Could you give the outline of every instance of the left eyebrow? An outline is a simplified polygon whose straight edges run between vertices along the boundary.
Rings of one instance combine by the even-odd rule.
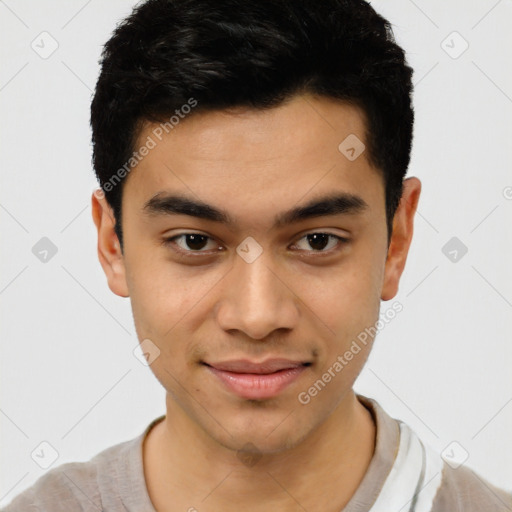
[[[343,192],[341,193],[334,193],[314,199],[303,205],[298,206],[277,215],[274,220],[274,228],[279,228],[313,218],[320,217],[361,213],[369,209],[369,205],[358,195]],[[163,191],[156,194],[143,205],[143,212],[149,215],[185,215],[225,224],[231,227],[237,225],[229,213],[224,210],[182,194],[169,194]]]
[[[327,216],[344,215],[362,213],[369,209],[369,205],[359,196],[348,193],[338,193],[314,199],[304,205],[299,206],[280,214],[276,217],[274,227],[280,228],[286,225],[300,222],[308,219]]]

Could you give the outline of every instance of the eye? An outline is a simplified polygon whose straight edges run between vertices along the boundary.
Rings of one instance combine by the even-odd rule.
[[[169,238],[163,239],[162,244],[165,246],[170,246],[177,252],[188,256],[196,253],[200,254],[210,252],[216,248],[220,252],[223,248],[214,243],[212,237],[198,233],[183,233]],[[331,233],[315,232],[304,235],[294,246],[309,253],[328,253],[337,251],[336,246],[340,249],[342,245],[348,243],[348,239]],[[209,240],[214,245],[208,249]],[[303,246],[307,244],[313,249],[311,250]],[[300,247],[303,240],[307,243]]]
[[[331,252],[331,249],[349,242],[348,239],[340,236],[328,233],[316,232],[314,233],[310,233],[305,235],[298,241],[306,240],[306,244],[314,249],[310,251],[307,247],[303,249],[308,252],[318,252],[323,253]],[[329,238],[333,241],[329,247]],[[328,246],[328,250],[323,250]],[[296,244],[297,247],[301,244]]]
[[[170,245],[177,246],[177,252],[183,253],[206,252],[208,251],[203,250],[207,244],[208,240],[212,240],[211,238],[205,235],[197,233],[184,233],[163,240],[163,245]]]

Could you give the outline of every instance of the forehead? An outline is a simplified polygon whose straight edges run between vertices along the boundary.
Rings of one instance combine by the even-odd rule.
[[[166,133],[158,123],[146,124],[140,134],[137,147],[141,147],[150,141],[152,148],[131,172],[126,182],[123,200],[141,210],[146,202],[157,193],[168,191],[196,197],[207,203],[242,214],[264,217],[266,213],[280,211],[287,205],[291,205],[315,196],[339,191],[362,196],[367,203],[384,207],[383,182],[381,172],[370,165],[365,150],[355,160],[344,152],[346,139],[358,152],[364,147],[366,126],[364,116],[360,109],[354,106],[328,99],[309,96],[297,96],[281,106],[266,110],[237,109],[195,113],[183,119]]]
[[[251,164],[278,158],[301,158],[310,150],[323,151],[337,155],[337,147],[346,135],[353,134],[364,141],[366,126],[364,112],[357,106],[324,97],[305,95],[296,95],[277,107],[266,109],[253,109],[238,107],[229,109],[194,113],[179,119],[174,115],[173,126],[168,125],[161,135],[163,123],[146,123],[139,137],[139,145],[144,143],[147,136],[151,136],[159,146],[162,141],[184,147],[193,152],[193,158],[208,160],[212,158],[231,160],[235,157],[239,161]]]

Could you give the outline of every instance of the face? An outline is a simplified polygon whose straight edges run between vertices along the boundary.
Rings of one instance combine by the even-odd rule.
[[[123,190],[123,217],[124,255],[119,251],[108,203],[93,196],[93,213],[98,230],[100,259],[113,293],[130,297],[137,334],[156,356],[150,367],[179,410],[200,430],[224,446],[236,450],[250,442],[266,453],[293,447],[326,421],[347,396],[370,351],[371,339],[337,372],[335,362],[348,351],[360,333],[378,321],[380,301],[395,296],[412,234],[412,219],[419,195],[419,181],[413,177],[406,181],[406,200],[395,216],[396,229],[388,251],[385,210],[384,182],[381,173],[370,165],[364,151],[355,161],[337,148],[352,133],[364,142],[364,115],[355,107],[323,98],[299,95],[282,106],[266,111],[241,110],[197,113],[184,120],[159,141],[154,134],[158,125],[147,125],[139,137],[140,146],[151,137],[158,143],[129,174]],[[246,375],[241,381],[228,371],[214,370],[223,362],[243,360],[259,363],[275,358],[293,361],[296,367],[265,376]],[[307,392],[330,369],[331,378],[316,394]],[[193,201],[211,207],[187,209]],[[177,195],[189,201],[175,201]]]

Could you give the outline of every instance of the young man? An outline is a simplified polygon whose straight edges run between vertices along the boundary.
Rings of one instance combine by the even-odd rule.
[[[389,24],[363,0],[150,0],[137,7],[106,44],[92,109],[94,165],[102,190],[92,196],[93,218],[98,231],[98,255],[113,293],[130,298],[138,337],[152,371],[167,391],[166,415],[152,421],[137,438],[106,449],[87,463],[67,463],[48,472],[4,510],[9,511],[233,511],[463,511],[512,511],[512,496],[490,485],[465,467],[451,469],[403,423],[389,417],[375,401],[355,394],[352,387],[371,350],[381,302],[395,298],[413,235],[413,222],[422,186],[416,177],[404,179],[409,162],[413,123],[411,73],[402,49],[395,44]]]

